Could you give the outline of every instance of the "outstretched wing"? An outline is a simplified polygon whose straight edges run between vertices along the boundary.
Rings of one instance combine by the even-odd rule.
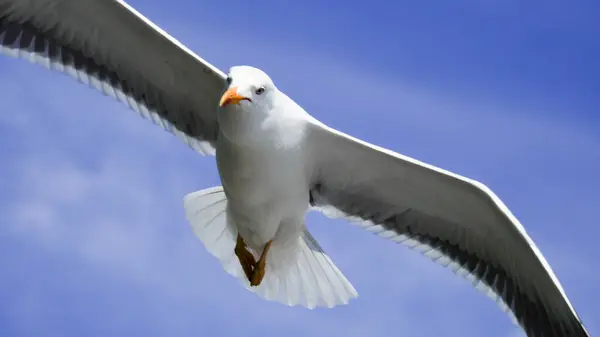
[[[226,86],[226,75],[193,53],[121,0],[0,0],[0,50],[6,54],[27,59],[51,69],[63,72],[120,101],[161,127],[181,138],[191,147],[204,154],[214,154],[214,143],[218,133],[217,110],[219,98]]]
[[[529,336],[583,337],[588,335],[551,268],[519,222],[496,196],[482,184],[361,141],[314,121],[309,128],[309,146],[314,163],[311,190],[311,203],[327,215],[347,217],[355,220],[368,230],[381,236],[407,245],[444,266],[448,266],[500,304],[503,309],[513,315]]]

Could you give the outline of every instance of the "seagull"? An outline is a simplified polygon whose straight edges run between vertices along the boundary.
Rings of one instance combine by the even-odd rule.
[[[184,209],[192,230],[206,248],[244,287],[267,300],[310,308],[348,304],[358,293],[305,227],[305,214],[312,209],[333,218],[344,218],[382,237],[408,246],[466,279],[497,303],[530,336],[589,336],[553,271],[521,224],[499,198],[483,184],[350,136],[321,123],[279,89],[266,73],[251,66],[233,66],[226,74],[195,54],[121,0],[0,0],[0,51],[67,74],[117,100],[179,138],[198,153],[215,156],[222,185],[190,193],[184,197]]]

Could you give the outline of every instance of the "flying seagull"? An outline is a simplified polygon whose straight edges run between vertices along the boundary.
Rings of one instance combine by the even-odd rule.
[[[222,264],[225,270],[239,279],[245,287],[266,299],[309,308],[346,304],[358,293],[306,229],[305,214],[312,208],[332,217],[344,217],[372,232],[415,249],[443,266],[448,266],[498,303],[529,336],[588,336],[557,278],[541,253],[519,222],[496,195],[483,184],[357,139],[329,127],[315,119],[279,89],[263,71],[247,66],[235,66],[226,74],[199,57],[121,0],[0,0],[0,51],[65,73],[116,99],[181,139],[192,148],[205,155],[215,155],[222,185],[189,194],[184,198],[184,208],[194,233]]]

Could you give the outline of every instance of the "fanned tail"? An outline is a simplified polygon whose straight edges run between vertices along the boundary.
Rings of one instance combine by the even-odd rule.
[[[218,259],[228,273],[239,279],[243,286],[267,300],[278,302],[291,306],[299,305],[311,309],[317,307],[334,307],[342,304],[346,304],[353,298],[358,296],[356,291],[352,285],[326,254],[314,238],[306,229],[298,239],[298,253],[296,257],[287,268],[274,268],[269,259],[277,259],[277,250],[271,250],[267,262],[267,269],[262,283],[256,287],[251,287],[234,252],[237,236],[237,228],[227,217],[227,199],[222,187],[219,186],[191,193],[184,197],[184,206],[187,218],[195,234],[210,253]]]
[[[306,228],[299,239],[299,250],[296,261],[286,269],[270,269],[268,264],[265,276],[260,286],[247,288],[267,300],[274,301],[293,306],[299,305],[311,309],[318,307],[326,307],[330,308],[347,303],[358,296],[356,290],[323,250]],[[271,257],[276,258],[275,253]]]

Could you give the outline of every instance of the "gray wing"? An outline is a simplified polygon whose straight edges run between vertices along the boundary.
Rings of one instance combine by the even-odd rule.
[[[0,0],[0,50],[6,54],[27,59],[51,69],[63,72],[120,101],[161,127],[179,137],[194,149],[204,154],[214,154],[214,143],[218,133],[217,110],[219,98],[226,86],[226,78],[223,73],[187,49],[136,11],[120,0]]]
[[[312,205],[330,216],[355,219],[359,225],[386,238],[405,244],[444,266],[448,266],[498,303],[524,330],[528,336],[584,337],[588,335],[551,268],[519,222],[496,196],[482,184],[356,139],[314,121],[309,126],[309,147],[313,163],[310,195]]]

